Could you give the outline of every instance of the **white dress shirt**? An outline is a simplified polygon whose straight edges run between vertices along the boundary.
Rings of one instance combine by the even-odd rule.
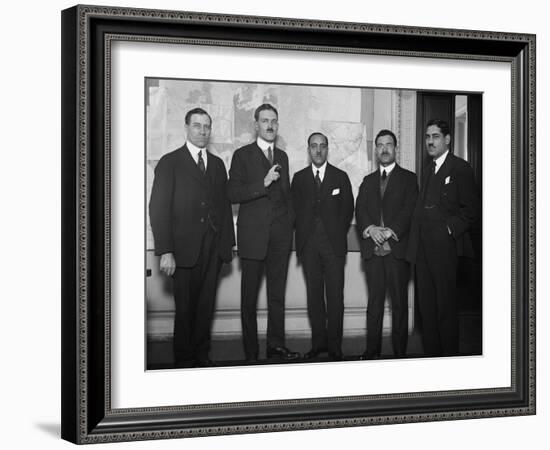
[[[271,147],[273,158],[274,158],[275,151],[274,153],[275,146],[274,142],[268,142],[259,137],[257,139],[257,144],[263,152],[267,160],[268,159],[269,160],[268,152],[268,148]]]
[[[381,177],[384,170],[386,171],[386,176],[389,176],[391,172],[394,168],[396,164],[395,161],[394,162],[385,167],[381,165],[380,166],[379,168],[380,170]]]
[[[449,152],[449,150],[448,150],[436,159],[434,160],[435,164],[435,173],[439,172],[438,171],[445,161],[447,156]]]
[[[205,170],[207,169],[207,161],[208,157],[207,156],[208,152],[207,152],[206,148],[200,148],[191,143],[192,142],[186,141],[186,145],[189,150],[191,154],[191,155],[197,164],[198,165],[199,152],[202,152],[202,158],[204,162]]]
[[[317,167],[313,164],[311,164],[311,166],[313,173],[314,179],[316,176],[318,170],[319,172],[319,178],[321,179],[321,183],[324,179],[327,164],[326,160],[325,163],[320,167],[319,168]]]

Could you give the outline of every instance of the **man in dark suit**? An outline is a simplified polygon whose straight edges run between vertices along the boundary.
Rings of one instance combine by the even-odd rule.
[[[240,148],[234,152],[229,173],[228,195],[231,202],[240,204],[237,225],[237,241],[242,270],[241,289],[241,314],[244,350],[247,362],[255,362],[258,358],[257,316],[257,300],[261,279],[265,268],[267,280],[267,302],[268,312],[266,357],[270,358],[275,357],[285,360],[293,360],[299,358],[299,354],[285,347],[285,292],[294,216],[291,202],[288,160],[287,154],[275,145],[278,128],[278,112],[271,104],[263,104],[256,109],[254,115],[257,141]]]
[[[386,292],[390,295],[392,310],[392,344],[395,357],[405,357],[408,338],[408,302],[407,287],[410,276],[410,267],[405,259],[411,219],[418,193],[416,175],[396,164],[397,137],[389,130],[381,130],[377,135],[375,141],[375,151],[379,165],[376,171],[365,177],[360,187],[356,205],[356,217],[358,229],[361,234],[361,253],[364,260],[368,289],[367,326],[367,345],[361,359],[374,359],[379,357],[381,353],[382,330]]]
[[[207,112],[199,107],[189,111],[185,117],[187,141],[183,146],[163,156],[156,166],[150,201],[150,219],[155,242],[155,254],[160,256],[160,271],[173,278],[175,304],[174,339],[174,350],[176,367],[211,366],[215,364],[209,359],[210,336],[217,286],[217,281],[222,263],[231,261],[234,236],[231,206],[226,196],[227,174],[222,160],[206,150],[210,138],[212,121]]]
[[[413,217],[407,254],[407,259],[416,264],[416,276],[418,287],[418,303],[422,321],[422,329],[424,352],[427,356],[446,356],[457,355],[459,351],[458,315],[457,300],[457,264],[459,256],[473,257],[473,247],[468,231],[480,216],[480,205],[472,168],[466,161],[453,155],[449,150],[451,139],[449,125],[444,121],[436,119],[428,122],[425,135],[426,149],[429,156],[429,164],[424,167],[422,185]]]
[[[303,265],[306,283],[308,312],[312,333],[312,348],[304,355],[304,359],[311,359],[326,351],[330,359],[336,361],[343,359],[341,346],[343,330],[344,300],[343,296],[345,259],[347,251],[347,234],[353,213],[353,197],[350,180],[345,172],[327,163],[328,149],[328,139],[324,134],[317,132],[310,135],[308,139],[308,150],[312,164],[294,175],[291,188],[293,203],[296,213],[296,252]]]

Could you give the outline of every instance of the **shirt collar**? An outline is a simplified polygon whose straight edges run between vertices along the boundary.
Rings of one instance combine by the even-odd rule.
[[[325,161],[325,162],[322,166],[318,167],[317,167],[313,164],[311,164],[311,166],[314,177],[315,177],[318,169],[319,172],[319,176],[322,181],[323,181],[326,170],[327,165],[327,161]]]
[[[189,141],[188,142],[187,140],[186,145],[194,159],[198,161],[198,155],[199,151],[202,151],[202,155],[203,159],[207,159],[207,153],[206,148],[200,148],[196,146]]]
[[[274,142],[268,142],[264,140],[260,137],[258,137],[257,140],[257,144],[260,148],[262,151],[266,152],[269,146],[274,151],[275,146]]]
[[[448,150],[441,155],[438,158],[434,159],[435,165],[435,171],[436,173],[443,164],[444,163],[449,152],[449,150]]]
[[[379,168],[381,176],[384,169],[386,172],[386,174],[388,177],[395,167],[396,164],[395,161],[389,165],[385,167],[381,165],[380,166]]]

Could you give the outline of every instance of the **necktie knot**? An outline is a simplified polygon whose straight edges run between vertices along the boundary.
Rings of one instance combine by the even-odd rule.
[[[387,176],[387,174],[385,170],[383,170],[382,173],[382,180],[385,180]]]

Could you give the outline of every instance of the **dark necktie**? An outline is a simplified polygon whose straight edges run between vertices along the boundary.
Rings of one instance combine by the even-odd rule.
[[[318,189],[320,189],[322,181],[321,183],[321,181],[319,173],[319,170],[316,171],[315,181]]]
[[[384,169],[382,172],[380,184],[381,197],[383,198],[384,196],[387,185],[387,173]]]
[[[199,151],[198,156],[198,167],[202,174],[204,175],[206,172],[206,170],[203,158],[202,157],[202,151]]]
[[[267,150],[268,158],[270,165],[273,165],[273,153],[270,145]]]
[[[389,242],[385,241],[382,246],[375,245],[375,254],[378,256],[385,256],[391,252],[391,248]],[[386,170],[383,170],[381,175],[380,186],[380,191],[382,199],[383,199],[387,185],[388,178]],[[380,213],[380,226],[384,227],[383,209],[381,206]]]
[[[423,190],[422,195],[423,202],[425,203],[426,199],[426,195],[429,188],[430,183],[431,179],[435,174],[436,163],[433,160],[430,164],[429,168],[426,175],[422,190]]]

